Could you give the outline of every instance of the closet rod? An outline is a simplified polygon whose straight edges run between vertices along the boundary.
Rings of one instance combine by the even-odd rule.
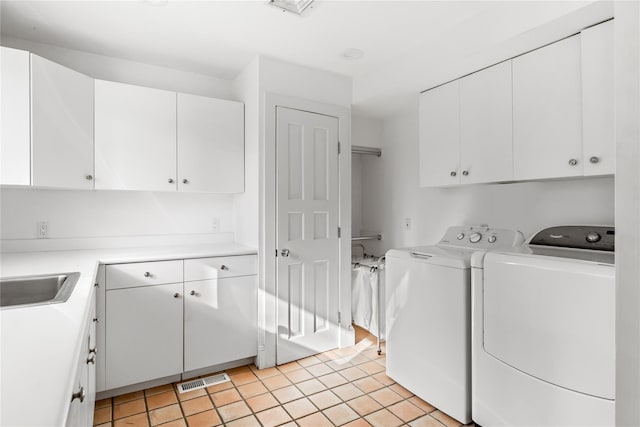
[[[382,153],[381,149],[362,146],[357,146],[353,145],[351,150],[353,154],[357,154],[374,155],[378,157],[381,157]]]
[[[376,234],[378,235],[368,236],[364,236],[352,237],[352,242],[356,241],[371,240],[381,240],[382,238],[381,234]]]

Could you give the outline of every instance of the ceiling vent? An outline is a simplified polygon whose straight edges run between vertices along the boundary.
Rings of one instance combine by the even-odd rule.
[[[295,14],[300,15],[313,4],[314,0],[269,0],[268,4],[276,7],[284,11],[291,12]]]

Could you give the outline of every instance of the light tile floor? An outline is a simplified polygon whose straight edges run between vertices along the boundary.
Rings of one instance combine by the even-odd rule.
[[[230,426],[259,426],[268,427],[280,425],[291,426],[378,426],[391,427],[405,425],[416,427],[459,427],[460,423],[418,398],[385,375],[385,354],[377,355],[375,338],[357,327],[356,346],[331,351],[273,368],[258,370],[253,365],[227,370],[232,381],[179,395],[174,383],[95,402],[94,425],[102,427],[141,426],[158,426],[169,427],[180,426],[199,427],[225,425]]]

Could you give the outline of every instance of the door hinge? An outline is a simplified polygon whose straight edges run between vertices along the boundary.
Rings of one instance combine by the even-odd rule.
[[[337,234],[338,232],[338,238],[341,238],[341,227],[338,227]]]
[[[338,154],[341,154],[341,144],[342,143],[338,142]]]
[[[338,324],[341,324],[341,313],[339,310],[338,315]]]

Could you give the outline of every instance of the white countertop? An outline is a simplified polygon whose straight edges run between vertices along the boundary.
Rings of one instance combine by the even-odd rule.
[[[77,272],[81,274],[73,292],[65,303],[0,310],[0,426],[41,426],[64,425],[71,396],[74,387],[73,383],[84,339],[84,331],[87,324],[98,264],[108,264],[232,255],[253,254],[257,253],[255,249],[233,243],[223,243],[210,245],[88,250],[70,251],[6,253],[0,254],[0,277]]]

